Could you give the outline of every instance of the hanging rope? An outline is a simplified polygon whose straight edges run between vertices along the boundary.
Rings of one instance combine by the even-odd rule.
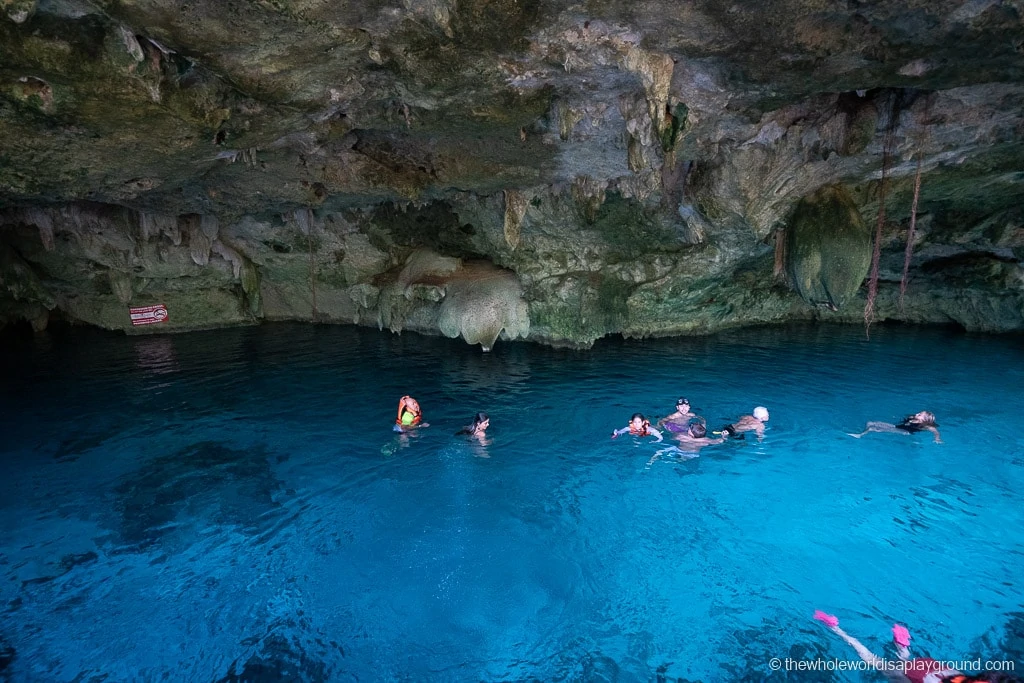
[[[871,269],[869,280],[868,294],[864,310],[865,332],[866,338],[870,339],[870,326],[874,319],[874,308],[878,290],[878,286],[881,240],[886,217],[885,204],[888,187],[888,179],[895,143],[895,131],[898,121],[898,96],[894,94],[891,108],[890,117],[883,146],[883,155],[881,181],[879,192],[879,207],[874,238]]]
[[[904,299],[906,291],[908,279],[908,273],[913,251],[917,212],[920,192],[922,167],[922,158],[923,152],[919,151],[918,156],[914,188],[914,193],[911,212],[911,218],[906,241],[904,265],[901,280],[899,302],[899,310],[902,315],[904,305]]]
[[[922,123],[923,133],[919,146],[910,224],[908,231],[905,251],[904,266],[901,279],[899,303],[899,310],[902,315],[904,308],[904,300],[908,282],[909,269],[913,252],[917,214],[920,192],[922,169],[922,163],[925,143],[928,135],[929,114],[931,103],[931,97],[925,103]]]

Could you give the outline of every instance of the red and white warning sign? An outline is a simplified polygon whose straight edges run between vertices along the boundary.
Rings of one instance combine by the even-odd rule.
[[[168,318],[168,312],[166,306],[162,304],[143,307],[133,307],[129,308],[130,318],[133,326],[152,324],[165,322]]]

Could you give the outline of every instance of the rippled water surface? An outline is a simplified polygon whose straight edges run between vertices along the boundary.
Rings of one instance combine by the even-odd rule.
[[[874,680],[857,674],[771,673],[770,658],[852,657],[847,647],[809,618],[816,607],[838,614],[845,628],[881,653],[894,620],[909,624],[916,653],[949,660],[977,656],[1020,660],[1024,644],[1024,412],[1024,344],[1020,337],[975,337],[948,331],[878,328],[868,343],[859,329],[819,327],[750,330],[703,339],[603,342],[585,353],[501,342],[490,355],[454,341],[341,327],[269,326],[168,337],[125,337],[80,329],[3,341],[0,430],[0,681],[541,680]],[[664,445],[610,434],[636,411],[663,416],[681,395],[715,427],[763,403],[772,411],[767,435],[706,448],[698,459],[654,454]],[[938,414],[944,444],[925,435],[846,436],[869,420],[893,421],[922,408]],[[391,432],[397,398],[408,393],[420,400],[430,427],[409,438]],[[481,409],[491,414],[490,438],[484,445],[452,434]]]

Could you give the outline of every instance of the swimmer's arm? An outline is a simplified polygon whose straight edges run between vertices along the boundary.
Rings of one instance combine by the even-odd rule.
[[[630,432],[630,427],[628,426],[620,429],[613,430],[611,437],[613,439],[620,435]]]
[[[652,427],[649,427],[649,433],[656,437],[656,442],[660,442],[664,440],[660,431]]]
[[[845,640],[857,653],[863,661],[878,670],[885,670],[885,660],[879,657],[866,648],[860,641],[846,634],[839,626],[835,626],[830,629]]]
[[[934,443],[939,444],[943,443],[941,439],[939,431],[937,428],[929,426],[925,428],[932,433],[934,437]]]

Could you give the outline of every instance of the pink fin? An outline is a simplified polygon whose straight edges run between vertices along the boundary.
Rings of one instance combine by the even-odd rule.
[[[836,616],[830,615],[820,610],[816,610],[814,614],[813,618],[823,623],[827,626],[831,628],[838,626],[838,619]]]
[[[910,643],[911,637],[907,628],[895,623],[892,629],[894,641],[899,645],[905,648],[909,647]]]

